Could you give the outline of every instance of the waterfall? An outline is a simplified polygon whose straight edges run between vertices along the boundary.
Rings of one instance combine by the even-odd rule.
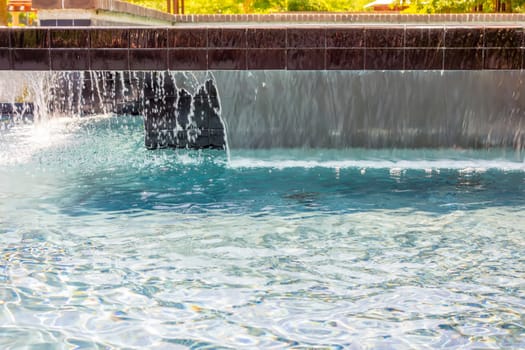
[[[470,148],[509,147],[520,150],[525,147],[525,72],[521,71],[226,71],[204,72],[94,72],[0,72],[0,79],[5,82],[0,89],[0,103],[25,102],[27,107],[12,108],[11,114],[30,112],[40,119],[56,115],[79,116],[96,113],[137,114],[144,115],[145,143],[147,148],[179,147],[186,148],[225,148],[227,138],[231,149],[276,148],[425,148]]]
[[[228,139],[230,148],[288,148],[292,147],[341,148],[359,147],[383,148],[457,147],[466,148],[501,147],[523,148],[525,139],[525,71],[369,71],[365,72],[347,71],[237,71],[215,73],[223,107],[222,116],[228,126]]]

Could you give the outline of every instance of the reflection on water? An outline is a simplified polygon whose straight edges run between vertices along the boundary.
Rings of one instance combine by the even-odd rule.
[[[52,129],[33,131],[32,126],[0,132],[0,348],[76,348],[355,348],[525,348],[525,261],[522,256],[525,249],[525,175],[522,155],[500,149],[482,152],[446,150],[431,151],[313,150],[233,151],[229,162],[223,153],[214,151],[145,151],[139,119],[106,117],[54,123]]]

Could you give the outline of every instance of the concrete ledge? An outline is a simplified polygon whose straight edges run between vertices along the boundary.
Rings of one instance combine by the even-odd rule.
[[[97,27],[118,26],[171,26],[174,21],[160,18],[161,16],[136,15],[129,12],[117,12],[112,10],[94,9],[73,9],[61,10],[45,9],[39,11],[39,16],[40,26],[47,27],[93,26]],[[161,13],[163,15],[169,16],[170,15]]]
[[[33,8],[38,9],[40,21],[73,19],[82,18],[87,18],[91,19],[90,25],[110,25],[114,24],[127,25],[170,25],[175,23],[175,16],[167,13],[116,0],[33,0]]]
[[[276,14],[246,14],[224,15],[217,14],[203,15],[175,15],[174,18],[175,23],[195,24],[206,23],[305,23],[354,23],[403,24],[474,24],[497,23],[513,23],[518,24],[525,21],[525,13],[481,13],[459,14],[414,14],[392,13],[278,13]]]

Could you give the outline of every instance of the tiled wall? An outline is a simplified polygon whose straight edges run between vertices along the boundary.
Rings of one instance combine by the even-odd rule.
[[[364,26],[348,25],[275,25],[265,26],[234,25],[228,26],[204,26],[156,28],[60,28],[0,29],[0,70],[246,70],[443,70],[524,69],[524,28],[520,26],[456,26],[368,25]]]

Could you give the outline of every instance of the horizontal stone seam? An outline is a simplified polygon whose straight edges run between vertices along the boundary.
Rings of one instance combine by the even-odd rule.
[[[17,66],[21,67],[29,62],[33,62],[32,58],[25,60],[21,60],[14,61],[14,53],[32,52],[35,53],[39,51],[46,52],[49,68],[61,66],[59,61],[55,62],[52,56],[52,52],[88,52],[89,62],[89,69],[101,69],[95,67],[100,67],[105,65],[105,61],[102,57],[97,63],[92,62],[92,53],[101,54],[104,58],[104,53],[119,52],[126,52],[124,61],[119,60],[119,66],[118,70],[129,70],[134,63],[140,65],[140,60],[133,60],[129,53],[143,51],[142,49],[134,50],[120,49],[106,50],[96,49],[92,50],[80,49],[65,50],[63,49],[54,50],[48,49],[15,49],[13,50],[8,50],[9,63],[6,67],[5,63],[3,69],[15,68]],[[456,52],[469,51],[473,54],[478,51],[481,55],[481,62],[471,61],[461,61],[459,66],[468,67],[474,67],[476,63],[481,65],[481,71],[487,66],[486,57],[487,51],[496,51],[501,50],[514,51],[518,54],[516,58],[521,62],[515,61],[515,69],[523,69],[523,57],[525,49],[497,49],[469,48],[465,49],[459,48],[440,48],[435,51],[442,52],[445,57],[442,68],[445,69],[449,64],[454,65],[446,59],[447,52],[451,53]],[[339,50],[344,51],[348,49],[299,48],[290,50],[282,49],[276,49],[272,51],[284,52],[286,59],[284,65],[278,65],[280,69],[290,69],[292,66],[294,70],[301,69],[297,59],[291,58],[290,53],[310,52],[323,52],[323,62],[311,63],[308,69],[323,70],[327,69],[329,62],[327,60],[327,53]],[[368,57],[368,52],[374,53],[399,52],[403,54],[403,64],[394,69],[407,69],[407,52],[412,51],[430,51],[434,48],[427,49],[423,48],[408,49],[402,48],[358,48],[353,50],[357,50],[363,53],[364,57],[364,70],[370,70],[366,67],[375,67],[374,70],[390,69],[393,67],[386,64],[375,64],[366,61]],[[216,49],[209,50],[205,49],[196,49],[196,51],[206,52],[206,64],[198,67],[198,70],[206,70],[225,62],[218,59],[210,62],[209,52],[237,52],[241,53],[241,61],[237,60],[231,61],[233,65],[241,64],[241,67],[253,66],[248,62],[247,53],[255,49],[230,49],[226,50]],[[491,64],[491,69],[504,68],[508,62],[505,62],[505,57],[502,57],[502,64]],[[163,58],[162,67],[169,67],[169,62]],[[159,49],[167,53],[177,51],[168,49]],[[34,66],[46,65],[46,62],[37,62]],[[226,66],[225,69],[234,69]],[[111,56],[106,59],[111,60]],[[425,63],[421,65],[425,68]]]
[[[466,47],[510,47],[519,48],[524,47],[524,35],[525,30],[521,27],[517,28],[517,31],[522,36],[520,44],[513,46],[504,46],[492,45],[488,46],[486,42],[486,32],[485,27],[478,27],[458,28],[460,29],[481,29],[482,44],[464,45],[448,45],[447,33],[448,35],[447,27],[444,27],[443,34],[443,39],[444,43],[436,46],[420,46],[423,47]],[[364,28],[363,32],[364,38],[364,46],[373,47],[384,47],[382,46],[369,46],[367,41],[368,37],[368,32],[378,31],[382,29],[389,30],[404,29],[402,41],[406,44],[406,28],[400,27],[382,27],[380,28]],[[54,46],[52,42],[54,38],[49,38],[49,31],[53,31],[55,29],[25,29],[29,32],[40,31],[46,31],[46,40],[42,39],[46,44],[42,47],[37,47],[41,45],[39,44],[34,48],[50,48],[55,49],[59,48]],[[14,33],[22,33],[25,31],[18,29],[14,31],[11,30],[3,31],[5,33],[9,33],[8,44],[10,46],[3,46],[1,47],[14,48],[31,48],[28,44],[14,45],[13,37]],[[302,28],[294,28],[290,27],[282,30],[286,30],[286,48],[290,48],[289,31],[299,29],[307,33],[308,29]],[[327,38],[326,28],[332,29],[332,27],[320,27],[315,30],[323,30],[322,40],[326,47]],[[246,29],[239,29],[244,32],[243,36],[243,46],[252,48],[246,34]],[[145,46],[140,48],[178,48],[182,46],[172,46],[168,43],[165,47]],[[130,38],[126,39],[127,44],[120,48],[121,49],[130,48]],[[104,47],[104,45],[94,47],[91,42],[89,48],[117,48],[119,47]],[[206,46],[210,48],[209,35],[206,35]],[[146,29],[137,29],[133,28],[132,30],[141,30],[145,31],[152,30],[159,30],[158,28]],[[396,46],[399,47],[420,47],[418,46]],[[228,48],[222,45],[216,47],[219,48]],[[506,30],[505,26],[499,29]],[[350,47],[361,47],[358,45],[356,46],[347,46]],[[455,26],[453,30],[459,30]],[[421,28],[423,31],[429,28]],[[494,29],[494,27],[487,27],[490,29]],[[336,29],[346,29],[344,28],[333,28]],[[92,29],[95,30],[100,31],[100,29]],[[66,48],[68,47],[60,46],[62,48]],[[185,47],[193,47],[191,46],[183,46]],[[0,29],[0,34],[3,32]],[[511,30],[516,28],[510,28]],[[304,47],[310,47],[305,45]]]

